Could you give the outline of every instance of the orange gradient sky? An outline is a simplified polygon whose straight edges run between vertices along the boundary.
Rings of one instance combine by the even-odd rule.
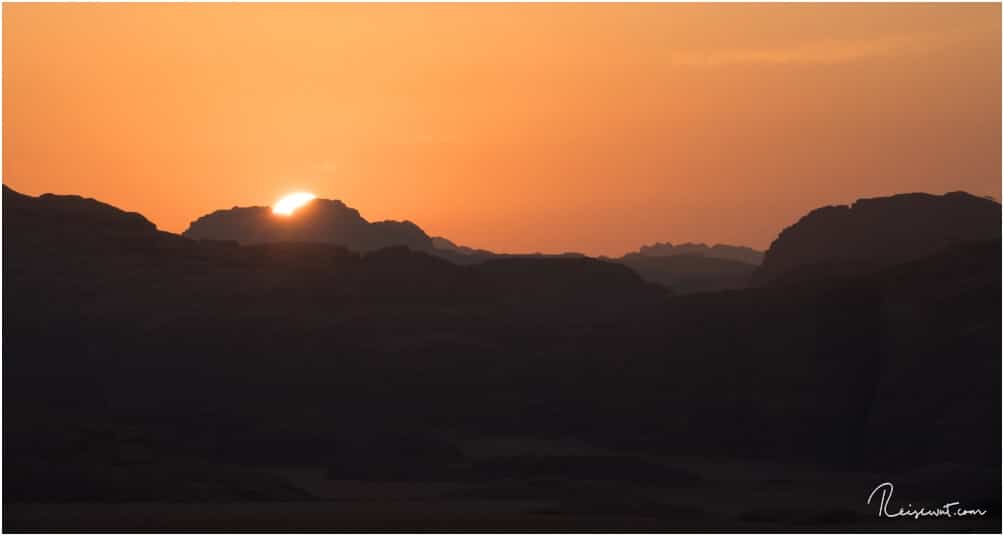
[[[429,232],[471,246],[509,252],[563,252],[617,255],[654,241],[705,241],[767,247],[780,230],[814,207],[900,192],[965,190],[978,195],[1001,195],[1001,6],[997,4],[533,5],[7,4],[3,6],[3,183],[27,194],[75,193],[142,213],[164,230],[179,232],[201,214],[238,205],[271,205],[280,195],[300,189],[344,201],[370,219],[410,219]]]

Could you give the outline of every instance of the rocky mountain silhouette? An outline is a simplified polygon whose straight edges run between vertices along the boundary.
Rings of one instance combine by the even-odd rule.
[[[626,266],[637,273],[646,281],[664,286],[674,293],[681,294],[743,288],[750,285],[751,277],[757,265],[733,259],[759,259],[762,254],[749,248],[723,245],[707,246],[703,244],[685,244],[674,247],[667,243],[641,247],[645,253],[630,253],[618,258],[598,257],[601,260]],[[434,249],[431,253],[459,264],[476,264],[494,258],[573,258],[586,256],[576,253],[566,253],[557,255],[533,254],[499,254],[486,250],[459,246],[441,236],[433,239]]]
[[[779,528],[884,530],[863,497],[882,479],[902,483],[914,504],[943,502],[946,489],[969,505],[994,505],[1000,502],[1000,428],[1000,415],[1001,240],[958,240],[931,255],[862,273],[799,279],[783,284],[676,296],[618,263],[588,258],[501,257],[464,265],[403,246],[359,252],[328,243],[196,240],[160,231],[140,215],[76,196],[25,196],[3,188],[3,360],[5,529],[57,526],[49,521],[55,508],[68,503],[86,513],[86,503],[257,503],[319,500],[315,494],[269,467],[311,466],[346,496],[320,505],[321,510],[365,502],[373,520],[398,507],[382,484],[434,489],[421,504],[443,526],[486,529],[466,508],[483,504],[521,520],[530,501],[553,518],[623,532],[643,521],[656,530],[673,527],[683,515],[696,530],[757,529],[766,517]],[[473,446],[499,437],[515,437],[525,448],[517,455],[483,454]],[[950,529],[1000,529],[1000,513],[973,520],[943,520]],[[549,441],[575,445],[588,454],[557,454],[535,446]],[[64,528],[108,528],[83,515],[68,520]],[[762,494],[763,508],[747,504],[751,488]],[[283,522],[305,520],[298,502]],[[847,486],[822,497],[819,482]],[[771,467],[762,475],[735,467]],[[834,497],[854,497],[834,511]],[[344,501],[368,493],[379,500]]]
[[[613,261],[629,267],[647,281],[661,284],[679,294],[743,288],[749,286],[756,266],[745,262],[699,254],[674,253],[670,255],[651,255],[631,253]]]
[[[295,217],[276,216],[269,207],[237,207],[227,210],[220,210],[201,217],[191,223],[182,236],[194,239],[230,240],[243,244],[256,244],[280,242],[312,242],[338,244],[357,252],[366,252],[391,246],[405,246],[415,250],[431,250],[433,246],[431,238],[420,228],[410,221],[386,221],[370,222],[363,218],[358,211],[337,200],[315,199],[297,210]]]
[[[641,275],[645,280],[666,286],[676,293],[681,294],[743,288],[750,285],[752,274],[762,259],[763,253],[747,247],[718,244],[710,247],[703,243],[686,243],[675,246],[667,242],[643,246],[638,251],[610,260],[626,265]]]
[[[702,243],[683,243],[675,246],[668,242],[659,242],[642,246],[637,253],[639,255],[653,257],[676,256],[682,255],[707,257],[734,261],[752,265],[758,265],[762,262],[764,253],[745,246],[737,246],[722,244],[716,244],[712,246]]]
[[[368,222],[354,209],[337,200],[316,199],[299,209],[294,217],[276,216],[266,207],[236,207],[211,213],[194,221],[183,234],[186,238],[209,240],[235,241],[241,244],[259,244],[285,242],[309,242],[334,244],[362,253],[393,246],[402,246],[417,251],[426,252],[460,265],[472,265],[495,259],[540,258],[585,258],[579,253],[545,254],[505,254],[458,245],[445,237],[430,237],[417,225],[409,221]],[[740,288],[749,284],[749,274],[763,254],[749,248],[725,245],[685,244],[674,246],[665,242],[643,247],[640,252],[613,259],[600,259],[628,266],[647,281],[665,286],[678,293]]]
[[[859,274],[932,255],[945,248],[964,241],[1001,240],[1001,205],[993,200],[960,192],[951,192],[940,196],[923,193],[914,193],[858,200],[851,205],[829,206],[813,210],[793,225],[783,230],[767,251],[763,262],[755,274],[755,281],[761,284],[781,279]]]
[[[9,228],[4,228],[4,244],[38,240],[41,247],[50,240],[56,241],[48,245],[62,247],[124,245],[156,240],[162,236],[154,224],[138,213],[125,211],[93,199],[72,195],[44,194],[36,198],[21,194],[4,185],[2,189],[4,215],[16,223],[25,222],[15,228],[16,232],[7,233]]]
[[[492,251],[481,249],[477,249],[459,245],[444,237],[432,237],[432,245],[436,253],[441,255],[445,254],[459,261],[473,261],[475,262],[485,260],[490,257],[498,255]]]

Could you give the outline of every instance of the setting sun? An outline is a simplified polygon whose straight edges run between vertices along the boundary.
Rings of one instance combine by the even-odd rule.
[[[273,214],[288,216],[299,208],[316,198],[315,194],[304,192],[296,192],[285,196],[278,201],[273,207]]]

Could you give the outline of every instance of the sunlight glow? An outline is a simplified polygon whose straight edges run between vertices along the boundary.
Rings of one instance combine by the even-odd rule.
[[[306,192],[297,192],[286,195],[276,202],[272,209],[274,214],[288,216],[292,214],[296,210],[316,198],[314,194]]]

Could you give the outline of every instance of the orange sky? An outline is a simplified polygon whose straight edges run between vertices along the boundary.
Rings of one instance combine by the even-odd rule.
[[[163,229],[180,233],[201,214],[236,205],[269,205],[282,194],[299,189],[344,201],[370,219],[407,219],[461,244],[501,251],[618,254],[655,241],[724,242],[766,248],[780,230],[813,207],[898,192],[966,190],[979,195],[1001,195],[1001,6],[997,4],[530,5],[4,4],[3,9],[3,183],[27,194],[76,193],[142,213]]]

